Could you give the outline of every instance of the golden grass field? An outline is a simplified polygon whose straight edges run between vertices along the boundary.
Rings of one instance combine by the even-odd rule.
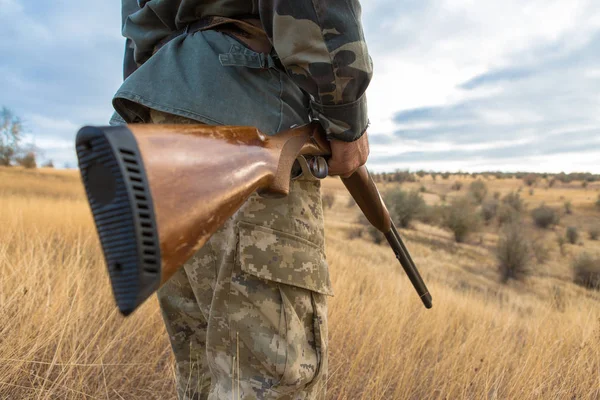
[[[333,208],[326,210],[327,255],[336,297],[330,299],[330,372],[328,399],[600,399],[600,293],[573,285],[570,259],[583,250],[600,252],[600,242],[590,241],[583,232],[600,222],[600,212],[593,207],[600,184],[591,184],[585,189],[576,183],[545,189],[541,183],[530,196],[525,188],[522,194],[531,209],[542,202],[559,207],[570,199],[574,211],[554,231],[536,232],[552,247],[550,261],[536,267],[534,275],[523,282],[499,283],[493,249],[498,234],[489,227],[462,244],[455,244],[449,232],[420,223],[401,232],[434,298],[434,308],[425,310],[388,247],[360,238],[348,240],[348,233],[357,226],[358,208],[347,206],[348,196],[340,180],[326,179],[323,189],[337,198]],[[168,341],[154,297],[129,318],[122,318],[114,305],[91,218],[77,171],[26,170],[0,168],[0,399],[175,399],[172,360]],[[428,176],[406,187],[427,187],[426,200],[430,203],[440,202],[438,194],[450,192],[449,186],[458,179],[467,185],[472,178],[457,178],[434,181]],[[574,223],[582,230],[582,245],[567,245],[564,256],[557,250],[555,236]],[[485,180],[491,192],[505,193],[524,185],[517,179],[494,180]]]

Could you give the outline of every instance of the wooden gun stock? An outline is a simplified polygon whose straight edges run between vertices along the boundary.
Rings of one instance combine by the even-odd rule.
[[[128,315],[173,275],[256,190],[263,196],[284,196],[288,194],[292,165],[299,155],[326,156],[330,154],[329,145],[318,125],[313,123],[268,136],[251,127],[192,125],[148,125],[140,124],[111,127],[83,127],[75,140],[81,174],[100,240],[116,301],[121,313]],[[377,190],[364,167],[344,182],[371,222],[387,236],[393,226]]]

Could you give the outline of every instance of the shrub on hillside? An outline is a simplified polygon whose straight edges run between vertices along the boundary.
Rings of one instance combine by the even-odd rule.
[[[590,229],[588,233],[589,235],[590,240],[598,240],[598,239],[600,236],[600,228],[599,228],[594,227]]]
[[[54,168],[54,164],[52,160],[49,160],[43,164],[42,167],[47,168]]]
[[[544,205],[542,205],[532,210],[531,215],[535,224],[540,228],[545,229],[558,224],[560,218],[557,212],[553,209]]]
[[[363,232],[367,233],[370,240],[376,244],[380,244],[385,241],[385,236],[368,221],[364,214],[361,213],[360,218],[359,216],[358,221],[362,228],[353,228],[358,234],[354,233],[354,237],[362,237]]]
[[[499,201],[492,199],[483,202],[481,208],[481,214],[485,224],[488,224],[496,217],[499,205]]]
[[[536,183],[537,179],[537,176],[534,174],[528,174],[523,177],[523,179],[524,183],[528,186],[532,186]]]
[[[392,218],[400,227],[408,228],[412,220],[417,218],[424,210],[426,205],[424,200],[420,193],[416,191],[412,191],[408,192],[398,188],[386,192],[383,197]]]
[[[568,214],[572,214],[572,205],[571,201],[567,201],[564,203],[565,213]]]
[[[462,183],[458,181],[455,181],[451,187],[451,190],[460,191],[462,187]]]
[[[568,242],[572,244],[576,244],[579,238],[579,234],[577,228],[573,226],[569,226],[566,231],[565,236]]]
[[[469,189],[469,191],[471,195],[477,203],[481,204],[487,195],[488,190],[486,185],[482,180],[478,179],[470,184]]]
[[[416,180],[415,176],[407,170],[396,170],[391,176],[392,181],[397,182],[403,183],[404,182],[415,182]]]
[[[450,173],[449,172],[445,172],[441,174],[442,179],[445,180],[449,179],[450,175]]]
[[[599,194],[597,200],[595,204],[597,209],[599,209],[600,211],[600,196]]]
[[[512,223],[504,227],[497,244],[496,254],[501,281],[506,282],[511,279],[521,280],[529,274],[530,270],[530,246],[521,225],[516,223]]]
[[[565,256],[565,247],[566,241],[565,237],[559,234],[557,234],[557,243],[559,247],[560,253],[563,256]]]
[[[525,210],[525,205],[518,192],[510,192],[502,198],[502,202],[518,212],[521,212]]]
[[[525,205],[519,194],[515,192],[510,192],[502,198],[502,201],[498,208],[497,213],[497,220],[500,225],[516,222],[521,220],[521,214],[525,209]]]
[[[20,166],[21,166],[25,168],[32,169],[37,167],[37,165],[35,153],[31,152],[27,153],[21,157],[16,158],[16,163]]]
[[[530,247],[532,254],[535,258],[538,264],[545,264],[550,258],[550,249],[549,245],[545,241],[543,236],[537,236],[530,241]]]
[[[326,192],[322,194],[322,203],[324,208],[326,208],[331,209],[333,206],[335,202],[335,198],[334,194],[329,192]]]
[[[521,213],[515,210],[515,209],[504,203],[499,205],[497,212],[497,220],[499,225],[503,225],[513,223],[521,220]]]
[[[474,206],[468,197],[460,197],[452,200],[450,204],[444,208],[442,225],[453,232],[456,242],[463,242],[471,232],[478,230],[479,222],[478,214],[474,212]]]
[[[592,289],[600,290],[600,256],[596,255],[595,258],[588,253],[582,253],[573,260],[572,265],[574,273],[574,283],[587,288]]]
[[[430,206],[426,205],[422,211],[418,216],[418,220],[430,225],[441,225],[443,219],[443,215],[444,211],[443,206],[438,205],[434,205]]]

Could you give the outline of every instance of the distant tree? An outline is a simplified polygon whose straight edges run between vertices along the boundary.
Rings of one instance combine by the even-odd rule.
[[[0,112],[0,166],[9,166],[18,153],[20,141],[22,140],[23,126],[21,119],[13,114],[11,110],[3,106]]]
[[[30,151],[21,156],[17,157],[15,160],[18,165],[23,167],[26,168],[36,168],[37,166],[36,157],[35,152],[31,151]]]
[[[532,186],[536,183],[537,179],[537,175],[531,173],[526,175],[522,178],[526,185],[528,186]]]
[[[42,167],[47,168],[54,168],[54,164],[52,160],[51,159],[47,161],[43,164],[42,163]]]
[[[478,204],[482,203],[486,196],[488,191],[487,186],[482,180],[478,179],[471,183],[470,188],[469,186],[469,191],[471,195]]]

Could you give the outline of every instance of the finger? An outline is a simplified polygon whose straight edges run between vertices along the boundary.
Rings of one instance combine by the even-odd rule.
[[[347,177],[351,175],[362,165],[358,159],[354,159],[350,160],[346,160],[342,162],[336,160],[332,160],[328,163],[329,171],[329,175],[334,176],[338,176]]]

